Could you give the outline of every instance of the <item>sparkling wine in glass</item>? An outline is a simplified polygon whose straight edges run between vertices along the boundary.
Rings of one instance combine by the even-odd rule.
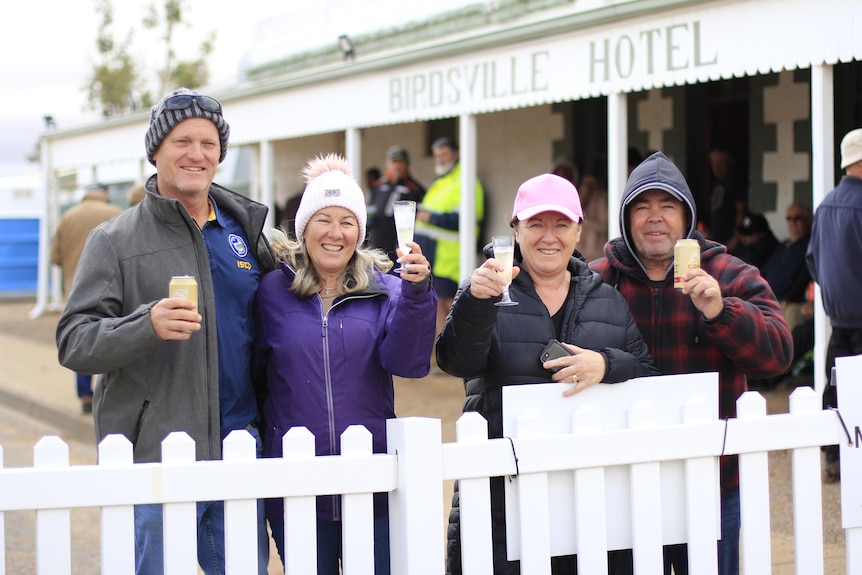
[[[499,274],[506,280],[506,286],[503,291],[502,296],[502,300],[493,304],[499,306],[507,306],[518,305],[518,302],[511,299],[509,292],[509,288],[512,278],[512,270],[515,244],[513,236],[496,236],[492,238],[494,254],[494,258],[504,266],[504,270]]]
[[[393,213],[396,229],[398,245],[402,252],[402,256],[412,251],[407,242],[412,242],[414,234],[416,211],[416,201],[400,200],[393,203]],[[392,271],[399,273],[403,270],[401,266]]]

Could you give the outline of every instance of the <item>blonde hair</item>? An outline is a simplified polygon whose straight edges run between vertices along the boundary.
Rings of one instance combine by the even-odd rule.
[[[310,297],[321,290],[324,286],[311,261],[303,239],[293,240],[279,228],[273,228],[269,235],[270,242],[277,258],[288,264],[295,272],[295,279],[290,289],[299,297]],[[363,291],[369,286],[374,268],[384,273],[388,272],[394,264],[382,250],[357,247],[337,285],[337,295]]]

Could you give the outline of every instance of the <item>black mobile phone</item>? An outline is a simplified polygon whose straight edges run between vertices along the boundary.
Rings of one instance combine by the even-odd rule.
[[[546,361],[574,354],[571,350],[556,339],[551,339],[540,354],[540,363],[544,364]],[[561,368],[555,368],[550,371],[555,372]]]

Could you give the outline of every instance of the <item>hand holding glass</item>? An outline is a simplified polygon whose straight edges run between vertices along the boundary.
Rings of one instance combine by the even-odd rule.
[[[510,298],[509,289],[512,279],[512,270],[515,244],[513,236],[496,236],[492,238],[494,257],[504,267],[503,271],[498,272],[504,279],[506,284],[502,294],[502,300],[493,304],[499,306],[507,306],[518,305],[518,303]]]
[[[416,212],[416,202],[407,200],[400,200],[393,203],[393,213],[396,229],[398,245],[404,255],[412,250],[407,244],[413,240]],[[392,271],[399,273],[403,270],[401,266]]]

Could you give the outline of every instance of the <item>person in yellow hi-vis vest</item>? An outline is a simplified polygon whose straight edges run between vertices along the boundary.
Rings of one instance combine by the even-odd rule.
[[[442,328],[460,282],[460,250],[459,213],[461,194],[461,174],[457,144],[451,138],[443,137],[434,141],[432,148],[437,178],[428,190],[417,210],[416,225],[414,241],[420,245],[422,252],[432,264],[433,284],[438,296],[437,333]],[[484,193],[478,178],[475,187],[475,213],[478,233],[480,224],[484,216]]]

